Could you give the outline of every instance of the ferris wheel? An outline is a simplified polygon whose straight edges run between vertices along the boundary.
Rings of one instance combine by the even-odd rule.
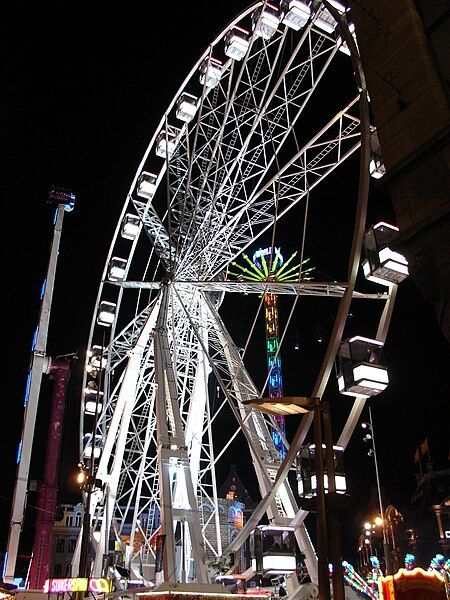
[[[81,418],[80,446],[83,464],[94,461],[96,485],[88,506],[92,517],[93,575],[100,575],[112,542],[127,538],[130,549],[126,566],[137,577],[152,579],[158,569],[155,541],[164,539],[163,580],[210,582],[216,570],[227,570],[232,549],[222,536],[217,471],[230,446],[245,441],[264,504],[261,508],[274,524],[292,524],[312,581],[317,578],[316,556],[287,476],[296,448],[305,438],[312,419],[306,415],[283,461],[271,436],[277,421],[248,404],[264,394],[253,381],[219,311],[225,294],[288,294],[341,299],[334,329],[317,374],[317,382],[310,396],[322,396],[339,347],[350,302],[355,297],[384,303],[376,340],[385,340],[395,293],[395,283],[375,294],[354,291],[365,225],[370,137],[365,86],[343,6],[334,1],[313,6],[299,0],[274,5],[258,1],[242,13],[210,44],[178,90],[153,135],[123,205],[100,284],[89,340]],[[342,282],[238,282],[228,279],[228,266],[265,233],[272,235],[293,208],[305,205],[301,248],[308,234],[307,211],[317,185],[361,148],[360,195],[354,207],[354,234],[348,245],[348,278]],[[337,64],[355,74],[354,88],[314,112],[313,134],[310,108]],[[353,394],[355,402],[338,443],[346,447],[368,394]],[[219,433],[225,419],[235,419],[234,431],[226,439]]]

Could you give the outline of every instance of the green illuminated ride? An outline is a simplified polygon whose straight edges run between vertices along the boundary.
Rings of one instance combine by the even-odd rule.
[[[229,273],[241,280],[260,282],[296,282],[310,280],[309,274],[314,268],[302,269],[309,259],[291,266],[291,264],[299,252],[295,252],[285,261],[279,247],[260,249],[255,252],[252,261],[245,253],[242,256],[250,268],[241,265],[236,262],[231,264],[239,269],[239,273],[229,271]],[[268,371],[268,386],[270,398],[283,398],[283,388],[280,349],[279,324],[278,314],[277,295],[266,291],[264,297],[267,363]],[[281,458],[286,455],[285,438],[285,419],[283,415],[273,415],[275,425],[271,433],[276,448]]]

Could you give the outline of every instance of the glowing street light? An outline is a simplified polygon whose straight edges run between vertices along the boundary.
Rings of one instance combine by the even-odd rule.
[[[371,408],[369,406],[369,423],[365,422],[361,424],[362,428],[368,431],[363,440],[371,443],[372,447],[367,454],[374,457],[375,471],[380,513],[380,516],[375,518],[375,524],[381,526],[383,543],[383,549],[385,561],[386,571],[387,574],[391,574],[391,562],[390,551],[386,531],[384,525],[384,511],[381,492],[379,473],[373,425]]]

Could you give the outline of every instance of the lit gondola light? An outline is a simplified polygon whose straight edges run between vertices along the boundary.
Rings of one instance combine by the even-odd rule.
[[[136,192],[138,196],[143,197],[147,199],[152,199],[156,191],[157,185],[156,186],[157,179],[157,175],[147,172],[142,172],[139,177],[137,183]]]
[[[266,40],[270,40],[277,31],[281,18],[279,9],[275,6],[267,2],[263,6],[259,7],[253,12],[252,19],[252,27],[255,34],[256,35]]]
[[[249,32],[242,28],[236,26],[229,30],[224,39],[225,50],[225,55],[232,59],[239,61],[243,59],[250,45],[249,38]]]
[[[105,301],[102,301],[99,306],[97,318],[97,324],[108,327],[114,322],[116,305],[117,304]]]
[[[222,76],[223,66],[221,61],[212,57],[207,57],[202,63],[200,67],[200,83],[208,88],[212,88],[216,87],[219,83]]]
[[[393,243],[398,236],[399,229],[397,227],[384,222],[380,222],[367,230],[364,237],[364,252],[365,256],[362,263],[364,275],[369,280],[383,285],[398,284],[402,281],[409,275],[408,262],[404,255],[390,249],[389,245]]]
[[[314,21],[315,26],[322,31],[328,34],[330,34],[334,32],[337,26],[337,22],[327,10],[323,9]]]
[[[125,278],[127,264],[127,260],[117,257],[112,257],[109,264],[108,269],[108,280],[114,282],[123,281]]]
[[[315,444],[310,444],[301,448],[297,458],[297,470],[298,492],[301,498],[311,499],[317,496],[317,478],[315,465],[316,457],[316,449]],[[345,495],[347,491],[347,486],[345,473],[343,467],[343,446],[333,446],[333,456],[335,468],[334,481],[335,492],[340,495]],[[328,474],[325,471],[323,476],[324,482],[324,490],[327,495],[330,490]],[[325,450],[325,446],[323,446],[323,453]]]
[[[103,405],[103,397],[104,393],[100,391],[89,388],[84,389],[84,402],[85,414],[90,415],[95,415],[97,409],[97,413],[101,413]]]
[[[106,368],[107,360],[105,356],[103,356],[104,352],[102,347],[98,345],[94,345],[91,349],[86,352],[88,358],[87,365],[91,367],[91,369],[86,369],[89,373],[93,368],[97,370],[101,368]]]
[[[382,342],[360,336],[356,336],[348,340],[342,341],[338,355],[339,364],[338,383],[339,390],[342,394],[357,397],[370,397],[378,394],[383,391],[387,387],[389,380],[386,367],[380,363],[380,356],[383,346]]]
[[[126,214],[123,219],[121,229],[121,234],[122,238],[127,239],[132,241],[136,238],[139,233],[140,229],[140,219],[136,215],[130,214]]]
[[[295,571],[296,563],[294,534],[295,528],[272,525],[264,525],[256,527],[252,535],[253,556],[252,557],[252,569],[254,573],[259,573],[263,575],[289,574]]]
[[[306,24],[310,17],[311,11],[307,3],[300,0],[282,0],[280,6],[283,17],[282,22],[289,27],[297,31],[302,28]]]
[[[170,159],[174,153],[179,142],[179,138],[180,130],[173,128],[172,127],[170,131],[162,130],[157,137],[155,145],[155,151],[156,155],[162,158],[166,159]]]
[[[183,92],[177,100],[176,105],[176,117],[181,120],[187,123],[191,121],[194,117],[197,111],[198,107],[198,98],[190,94]]]
[[[101,450],[103,446],[103,437],[99,434],[94,435],[95,443],[93,450],[92,438],[93,438],[92,434],[86,434],[83,438],[83,457],[87,459],[96,458],[100,458]]]

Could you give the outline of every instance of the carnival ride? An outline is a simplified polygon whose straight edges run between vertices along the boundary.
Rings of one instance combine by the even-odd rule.
[[[74,354],[53,359],[49,371],[49,376],[54,379],[54,387],[47,443],[46,457],[43,480],[38,493],[37,506],[37,512],[31,565],[29,575],[29,588],[34,589],[43,589],[46,580],[51,576],[51,564],[53,540],[53,530],[58,497],[58,470],[63,429],[66,398],[71,372],[72,362],[75,358]]]
[[[36,529],[32,575],[34,582],[40,582],[48,574],[51,552],[51,537],[57,500],[57,470],[65,396],[69,373],[68,360],[61,358],[52,361],[51,357],[46,355],[47,341],[59,249],[65,212],[71,212],[75,204],[75,194],[58,186],[49,190],[48,203],[56,207],[53,225],[53,235],[46,277],[42,285],[40,297],[41,302],[38,324],[34,334],[31,349],[31,358],[26,380],[24,404],[24,416],[22,432],[17,454],[17,469],[7,547],[4,564],[3,580],[9,583],[13,583],[21,532],[24,525],[29,473],[39,400],[40,391],[43,374],[51,374],[56,380],[52,411],[53,437],[48,443],[44,480],[39,490],[38,503],[40,511]]]
[[[123,205],[105,265],[90,331],[81,417],[80,448],[82,459],[95,473],[95,485],[89,491],[89,534],[93,555],[90,574],[97,576],[111,569],[105,561],[117,541],[127,534],[131,548],[126,565],[133,579],[151,581],[210,583],[218,575],[234,570],[234,554],[265,514],[273,526],[293,528],[312,581],[317,581],[317,558],[304,523],[307,512],[299,508],[287,477],[312,422],[311,413],[305,415],[282,460],[270,432],[277,427],[272,418],[248,405],[261,396],[219,312],[225,293],[280,294],[328,298],[338,303],[336,319],[310,397],[322,397],[337,355],[352,299],[381,304],[376,339],[378,346],[385,342],[396,291],[396,281],[390,279],[387,265],[378,292],[358,292],[355,288],[366,221],[371,137],[366,86],[358,54],[344,7],[335,1],[310,4],[293,0],[274,5],[258,1],[242,13],[210,44],[179,89],[151,139]],[[348,275],[344,281],[285,282],[231,281],[226,277],[230,265],[265,232],[274,230],[290,210],[302,205],[300,265],[308,233],[308,213],[316,186],[360,149],[359,193],[354,203],[354,228],[347,245],[342,238],[342,252],[348,252]],[[231,445],[245,441],[262,497],[250,520],[227,548],[222,542],[216,473]],[[353,370],[352,407],[337,443],[345,450],[368,397],[381,391],[377,381],[371,382],[373,359],[369,348],[363,361],[355,365],[350,354],[345,367]],[[343,91],[334,107],[332,98],[317,111],[313,101],[337,65],[355,73],[354,89]],[[225,439],[219,431],[228,420],[235,419],[235,431]],[[210,382],[221,389],[220,403],[210,402]],[[74,559],[75,573],[82,546],[80,537]],[[307,137],[313,113],[317,132]],[[92,411],[91,391],[96,390],[96,404]]]
[[[278,248],[266,248],[257,250],[254,254],[252,261],[246,254],[242,254],[244,259],[250,268],[243,266],[236,262],[231,263],[233,267],[237,268],[239,272],[227,271],[236,277],[240,280],[259,282],[297,282],[310,280],[309,274],[313,268],[301,269],[308,259],[298,264],[291,265],[298,252],[294,252],[286,261]],[[268,384],[269,398],[283,398],[283,392],[282,369],[281,365],[278,305],[276,293],[263,292],[266,339],[266,350],[268,373]],[[280,458],[284,458],[286,454],[286,444],[285,415],[274,415],[274,421],[277,427],[272,429],[271,435]]]

